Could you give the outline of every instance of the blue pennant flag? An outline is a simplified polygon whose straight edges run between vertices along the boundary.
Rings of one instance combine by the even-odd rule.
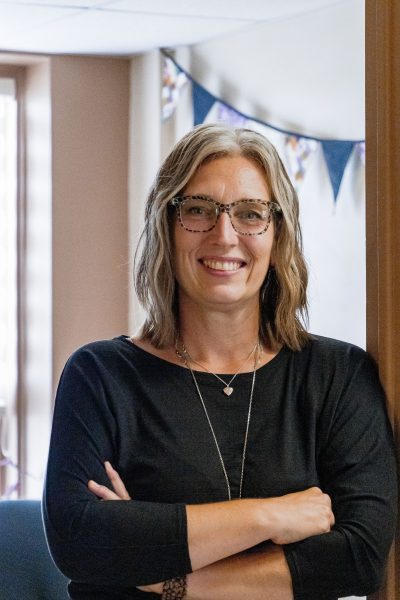
[[[355,142],[349,141],[326,140],[321,142],[333,190],[335,202],[336,201],[343,175],[346,166]]]
[[[202,124],[213,105],[216,99],[204,88],[196,82],[192,81],[193,106],[194,112],[194,125]]]

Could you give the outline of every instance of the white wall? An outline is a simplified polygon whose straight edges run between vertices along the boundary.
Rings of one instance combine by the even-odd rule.
[[[326,8],[270,24],[256,27],[242,33],[193,46],[189,54],[180,49],[177,59],[206,89],[243,112],[292,131],[324,138],[345,139],[364,139],[364,8],[362,0],[350,0]],[[366,298],[365,289],[365,231],[364,199],[365,195],[364,168],[359,157],[355,153],[349,161],[335,205],[327,170],[321,152],[310,157],[308,172],[299,191],[304,247],[310,273],[310,330],[315,333],[346,340],[365,347]],[[283,154],[283,137],[269,130],[267,135]]]
[[[315,333],[349,341],[362,347],[366,346],[366,290],[365,205],[365,170],[355,152],[350,159],[344,175],[340,192],[335,206],[331,194],[327,171],[325,170],[322,158],[316,156],[299,195],[305,255],[308,263],[310,276],[309,290],[310,310],[310,330]]]
[[[185,63],[192,75],[214,94],[222,98],[244,112],[283,127],[321,137],[330,137],[347,139],[362,138],[364,133],[364,0],[347,0],[337,4],[284,20],[257,25],[241,33],[192,46],[191,60]]]

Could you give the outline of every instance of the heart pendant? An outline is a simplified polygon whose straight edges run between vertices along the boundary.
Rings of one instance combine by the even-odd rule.
[[[223,393],[224,391],[225,395],[230,396],[232,394],[233,390],[233,388],[229,386],[226,386],[223,390]]]

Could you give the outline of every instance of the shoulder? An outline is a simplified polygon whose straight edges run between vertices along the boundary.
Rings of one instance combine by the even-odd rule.
[[[68,359],[61,373],[58,389],[58,393],[71,392],[77,389],[81,391],[85,389],[98,394],[103,390],[123,390],[130,389],[144,378],[149,378],[154,372],[152,357],[132,344],[129,337],[122,335],[111,339],[95,341],[85,344],[74,351]]]
[[[311,334],[308,343],[299,353],[304,355],[311,359],[325,363],[325,362],[338,364],[343,362],[353,365],[357,363],[371,360],[367,352],[363,349],[351,343],[332,338]]]
[[[317,388],[335,386],[337,390],[342,389],[351,381],[355,381],[360,378],[374,381],[378,379],[376,366],[373,360],[365,350],[348,342],[312,334],[306,345],[298,352],[291,352],[289,362],[296,377],[308,382]]]
[[[106,373],[112,376],[119,374],[128,374],[136,371],[142,374],[151,373],[167,370],[171,364],[148,352],[137,345],[132,343],[131,338],[125,335],[121,335],[112,339],[95,341],[85,344],[73,352],[67,361],[64,371],[77,370],[84,370],[88,373],[92,371]]]
[[[111,359],[119,355],[128,355],[132,349],[128,337],[122,335],[115,338],[95,341],[87,343],[78,348],[72,353],[67,362],[67,365],[88,361],[89,362],[98,360]]]
[[[313,335],[304,351],[308,357],[305,361],[308,381],[317,388],[324,388],[338,397],[347,397],[351,394],[359,402],[373,403],[371,396],[379,402],[385,397],[380,381],[377,367],[371,356],[363,349],[353,344],[339,340]]]
[[[62,376],[76,374],[88,376],[92,374],[112,375],[137,368],[138,369],[146,365],[147,354],[132,344],[129,337],[121,335],[115,338],[95,341],[85,344],[74,351],[68,359],[63,370]]]

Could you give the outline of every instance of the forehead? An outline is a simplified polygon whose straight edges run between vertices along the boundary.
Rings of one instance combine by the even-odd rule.
[[[229,155],[214,158],[203,163],[197,170],[184,189],[184,194],[201,194],[210,195],[219,200],[223,200],[227,197],[226,201],[231,201],[241,198],[258,198],[269,199],[269,188],[265,172],[255,161],[239,155]]]

